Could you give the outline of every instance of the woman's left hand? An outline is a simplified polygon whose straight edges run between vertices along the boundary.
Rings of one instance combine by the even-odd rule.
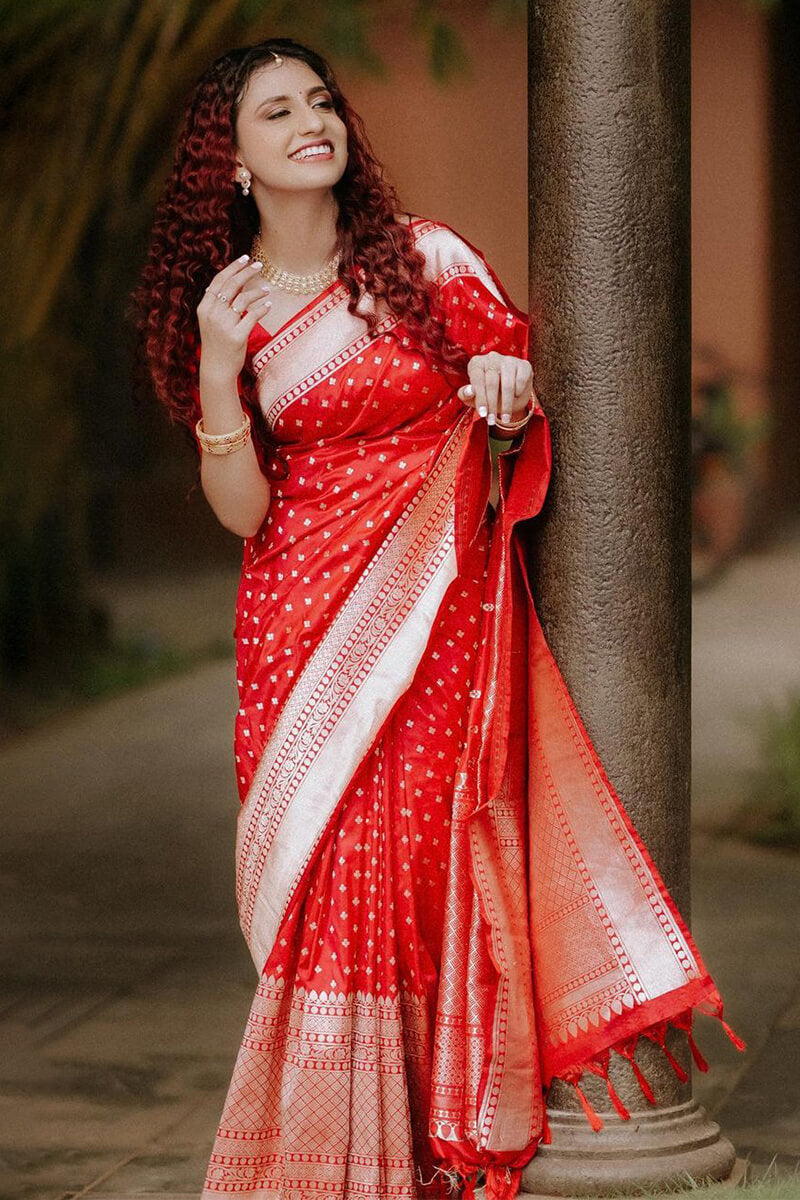
[[[470,383],[459,388],[457,394],[463,402],[474,406],[479,416],[486,419],[489,426],[499,422],[509,423],[521,418],[526,410],[533,390],[532,377],[532,366],[528,360],[492,351],[486,354],[473,356],[468,362],[467,367]]]

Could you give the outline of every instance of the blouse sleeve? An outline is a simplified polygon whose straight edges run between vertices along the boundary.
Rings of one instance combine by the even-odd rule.
[[[515,305],[481,251],[443,222],[423,221],[417,231],[417,247],[426,257],[426,275],[434,281],[445,312],[449,341],[464,348],[470,357],[492,351],[528,359],[529,345],[529,315]]]

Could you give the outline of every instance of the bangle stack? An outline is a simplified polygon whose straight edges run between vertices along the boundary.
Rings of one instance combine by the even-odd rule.
[[[489,434],[495,438],[508,440],[509,435],[512,438],[528,424],[535,407],[535,393],[532,391],[528,401],[528,406],[523,416],[516,421],[508,422],[495,422],[495,424],[489,427]]]
[[[250,439],[251,429],[251,422],[248,414],[243,413],[244,419],[243,424],[237,429],[229,433],[214,435],[209,435],[204,431],[202,418],[196,423],[195,430],[197,438],[202,450],[207,453],[219,455],[225,455],[233,452],[245,446]]]

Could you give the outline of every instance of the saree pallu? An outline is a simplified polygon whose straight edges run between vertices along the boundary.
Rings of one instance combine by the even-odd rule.
[[[485,1171],[489,1196],[514,1195],[522,1168],[546,1134],[545,1093],[555,1076],[572,1083],[594,1129],[603,1127],[579,1085],[584,1071],[601,1074],[619,1115],[629,1116],[607,1078],[610,1051],[627,1057],[649,1101],[655,1098],[633,1055],[640,1035],[656,1041],[684,1078],[663,1042],[668,1022],[687,1031],[696,1063],[707,1069],[690,1035],[694,1010],[722,1018],[722,999],[665,885],[599,761],[544,639],[534,607],[520,523],[537,516],[552,469],[547,419],[537,407],[521,445],[500,455],[497,511],[489,505],[492,468],[484,423],[456,397],[462,380],[428,363],[397,318],[381,310],[371,336],[338,279],[272,336],[257,325],[250,344],[263,412],[290,465],[257,536],[246,540],[235,625],[239,698],[234,748],[240,797],[236,843],[236,892],[240,921],[259,979],[210,1158],[203,1195],[382,1198],[439,1196]],[[449,335],[474,355],[492,351],[527,358],[529,325],[479,251],[444,223],[416,217],[410,225],[447,313]]]

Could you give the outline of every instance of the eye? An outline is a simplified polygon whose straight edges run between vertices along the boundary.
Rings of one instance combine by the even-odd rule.
[[[331,109],[334,107],[332,100],[321,100],[312,107],[318,107],[322,106]],[[268,118],[268,120],[272,120],[276,118],[287,114],[288,110],[279,110],[272,113]]]

